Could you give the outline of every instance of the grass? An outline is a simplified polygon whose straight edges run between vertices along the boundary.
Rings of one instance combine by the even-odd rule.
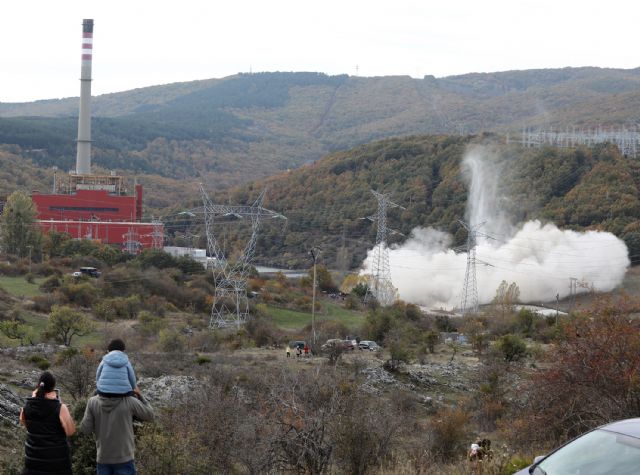
[[[355,330],[361,326],[365,318],[364,314],[360,312],[345,309],[341,306],[335,303],[326,301],[322,301],[322,310],[316,313],[316,322],[320,321],[333,320],[343,323],[347,328]],[[278,326],[287,330],[297,330],[311,324],[311,313],[291,310],[268,306],[267,309],[269,314]]]
[[[30,283],[22,276],[14,277],[4,276],[0,276],[0,286],[9,293],[17,297],[33,297],[44,294],[39,288],[39,285],[46,279],[42,277],[35,278],[34,283]]]
[[[100,322],[93,320],[94,326],[94,330],[88,334],[83,336],[75,336],[73,337],[71,346],[79,348],[87,346],[96,348],[104,346],[104,327]],[[22,312],[21,316],[25,321],[26,324],[33,328],[38,337],[38,341],[42,341],[42,336],[48,323],[48,319],[47,315],[40,314],[29,312]],[[19,345],[19,340],[12,340],[1,334],[0,335],[0,346],[7,347],[14,347]]]

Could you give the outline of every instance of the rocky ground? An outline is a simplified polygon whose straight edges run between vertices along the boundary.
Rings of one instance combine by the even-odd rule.
[[[410,395],[416,401],[433,410],[468,393],[476,383],[474,376],[483,364],[470,352],[460,352],[452,359],[448,349],[444,345],[441,350],[427,357],[423,364],[403,364],[396,372],[390,372],[384,368],[384,354],[357,351],[343,355],[338,364],[353,377],[363,391],[381,396],[397,394],[399,390]],[[282,349],[244,349],[233,352],[221,352],[205,355],[212,360],[204,369],[196,363],[196,355],[135,355],[130,355],[138,374],[139,386],[144,394],[157,409],[185,402],[193,395],[207,390],[205,376],[216,371],[216,365],[245,368],[248,375],[265,367],[274,367],[298,369],[333,370],[324,357],[287,358]],[[0,435],[4,442],[4,447],[0,449],[0,459],[20,457],[24,440],[24,430],[19,426],[18,419],[20,409],[35,386],[41,371],[32,361],[32,355],[45,356],[49,361],[56,362],[56,355],[62,348],[50,345],[0,349]],[[75,402],[63,392],[63,400],[73,408]],[[163,368],[170,368],[170,374],[163,373]],[[55,375],[57,365],[50,369]]]

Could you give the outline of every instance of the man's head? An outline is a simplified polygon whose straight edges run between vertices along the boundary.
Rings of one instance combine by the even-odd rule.
[[[107,349],[109,352],[116,350],[121,351],[125,351],[125,344],[123,340],[119,339],[114,339],[110,341],[110,342]]]

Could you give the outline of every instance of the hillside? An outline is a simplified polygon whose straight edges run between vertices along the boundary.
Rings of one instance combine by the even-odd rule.
[[[488,131],[519,133],[522,127],[608,126],[637,124],[640,100],[640,69],[565,68],[464,75],[444,78],[374,77],[328,76],[316,73],[274,73],[242,74],[221,79],[164,85],[95,97],[93,103],[94,163],[105,168],[145,174],[156,174],[168,178],[205,181],[215,188],[235,185],[309,163],[329,153],[388,137],[418,134],[464,134]],[[19,145],[19,154],[41,166],[69,169],[74,165],[76,129],[77,97],[21,104],[0,104],[0,143]]]
[[[615,147],[605,145],[567,150],[553,149],[525,149],[512,145],[495,145],[495,137],[485,135],[472,137],[413,137],[383,140],[331,155],[308,166],[238,188],[229,194],[220,194],[218,199],[241,203],[250,202],[263,187],[268,189],[268,207],[289,217],[286,227],[265,224],[257,249],[259,260],[282,266],[307,266],[309,261],[307,252],[313,245],[323,249],[323,258],[330,266],[344,269],[358,266],[375,240],[375,224],[362,218],[376,214],[377,204],[370,189],[391,194],[391,199],[407,209],[389,209],[388,227],[408,236],[416,226],[437,228],[454,235],[454,245],[464,244],[467,234],[457,221],[464,218],[468,195],[467,185],[461,173],[461,162],[468,145],[476,143],[492,143],[496,173],[501,170],[501,179],[498,194],[501,198],[499,211],[510,217],[514,225],[532,219],[554,222],[562,228],[607,230],[624,239],[635,262],[640,254],[640,163],[622,157]],[[407,238],[400,234],[391,234],[390,242],[400,242]]]

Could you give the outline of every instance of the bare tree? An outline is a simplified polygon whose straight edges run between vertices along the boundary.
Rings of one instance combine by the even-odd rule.
[[[91,393],[95,386],[95,380],[97,361],[97,357],[92,349],[69,357],[64,362],[58,371],[59,377],[59,383],[71,396],[76,401],[86,398]]]

